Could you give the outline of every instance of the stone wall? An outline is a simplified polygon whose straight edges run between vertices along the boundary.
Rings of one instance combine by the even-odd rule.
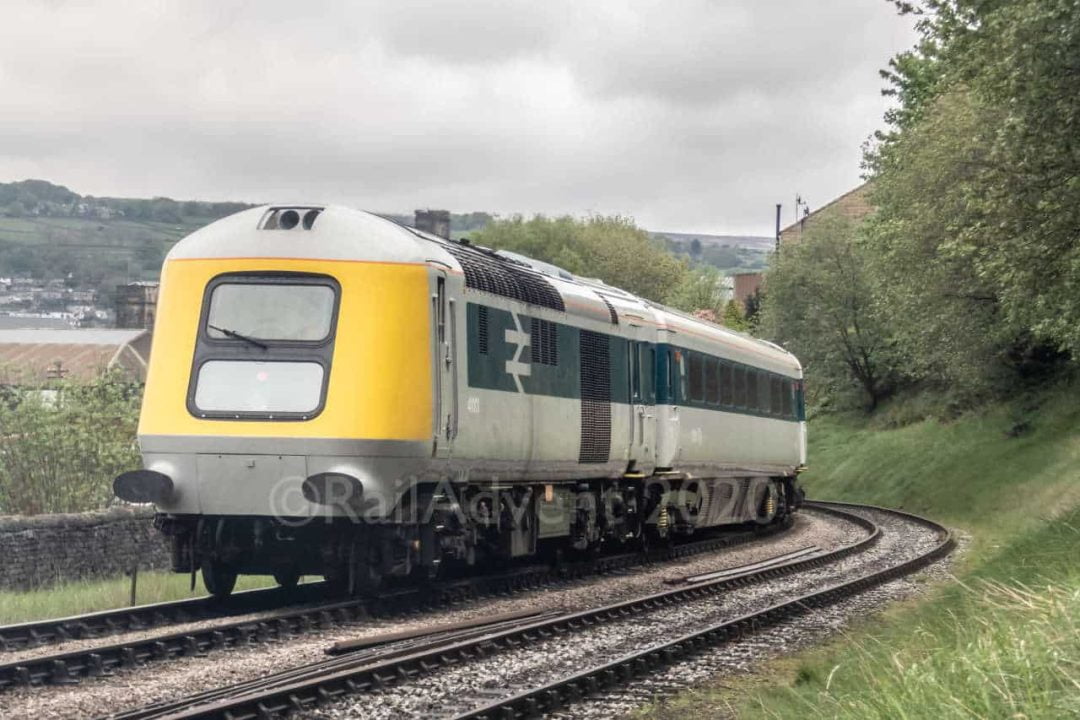
[[[98,512],[28,516],[0,516],[0,590],[21,590],[46,586],[65,581],[120,576],[136,564],[140,570],[170,568],[169,547],[163,535],[152,527],[153,511],[149,508],[115,508]]]

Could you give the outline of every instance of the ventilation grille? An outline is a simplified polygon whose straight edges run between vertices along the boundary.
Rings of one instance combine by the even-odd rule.
[[[477,325],[478,347],[478,352],[483,355],[487,355],[489,350],[488,339],[488,307],[480,305],[477,310]]]
[[[614,307],[604,295],[599,295],[599,296],[607,307],[610,315],[612,325],[619,325],[618,316]]]
[[[561,311],[565,310],[563,299],[556,289],[540,274],[516,263],[459,245],[446,245],[445,247],[461,265],[465,274],[466,287],[487,292],[534,305]]]
[[[552,322],[535,318],[531,318],[531,325],[530,339],[531,359],[532,363],[536,363],[553,366],[558,364],[557,325]]]
[[[579,463],[605,463],[609,460],[611,437],[611,403],[609,342],[607,337],[598,333],[582,330],[580,334],[581,386],[581,429]]]

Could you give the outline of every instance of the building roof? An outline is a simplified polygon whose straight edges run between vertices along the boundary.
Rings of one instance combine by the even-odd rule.
[[[119,370],[134,381],[144,381],[152,336],[148,330],[87,329],[16,329],[12,330],[0,330],[0,384],[36,384],[60,378],[83,382],[92,380],[109,370]]]
[[[852,196],[865,190],[869,184],[868,180],[859,185],[806,215],[785,227],[781,231],[782,234],[802,224],[808,219],[813,217]]]
[[[73,327],[71,321],[65,318],[12,315],[0,315],[0,331],[5,330],[38,328],[69,329]]]
[[[95,328],[83,329],[54,329],[50,328],[28,329],[18,329],[0,330],[0,344],[15,343],[50,344],[103,345],[119,345],[128,344],[147,331],[140,329],[99,329]]]

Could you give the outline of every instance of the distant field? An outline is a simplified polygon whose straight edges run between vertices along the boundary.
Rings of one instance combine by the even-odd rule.
[[[187,220],[181,224],[131,220],[103,220],[76,218],[16,218],[0,217],[0,242],[39,244],[119,245],[140,244],[159,242],[174,242],[206,224],[209,220]]]

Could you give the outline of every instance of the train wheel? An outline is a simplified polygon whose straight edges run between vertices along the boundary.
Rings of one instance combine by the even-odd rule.
[[[290,569],[283,569],[274,572],[273,576],[278,585],[285,589],[293,589],[298,585],[300,577],[299,573]]]
[[[238,575],[235,570],[221,562],[207,558],[202,561],[202,575],[204,584],[208,592],[215,597],[220,598],[228,597],[234,591]]]

